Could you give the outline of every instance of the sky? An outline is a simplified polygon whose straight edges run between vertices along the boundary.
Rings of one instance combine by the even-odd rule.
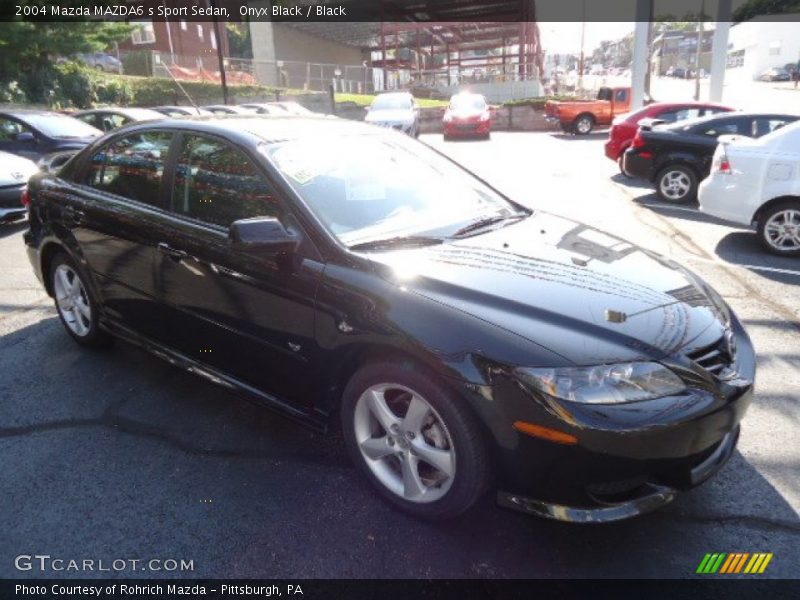
[[[548,54],[561,54],[568,53],[579,54],[580,50],[581,31],[582,23],[578,22],[539,22],[543,50]],[[584,46],[586,54],[590,54],[603,40],[618,40],[633,31],[635,24],[631,22],[586,22]]]

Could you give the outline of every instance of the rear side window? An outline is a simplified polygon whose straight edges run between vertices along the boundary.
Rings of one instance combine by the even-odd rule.
[[[628,90],[624,89],[620,89],[616,91],[615,96],[615,102],[623,102],[627,101],[628,95]]]
[[[183,140],[176,167],[173,197],[173,211],[207,223],[227,228],[236,220],[260,216],[279,217],[280,213],[277,201],[269,184],[243,152],[222,141],[204,136],[186,135]]]
[[[85,180],[85,184],[97,189],[150,205],[159,205],[161,183],[163,178],[164,166],[173,134],[168,132],[144,132],[130,135],[115,141],[96,152],[92,158]]]
[[[755,118],[752,123],[750,136],[754,137],[760,137],[770,133],[786,125],[789,121],[779,118],[762,117],[758,118]]]
[[[658,118],[668,123],[672,123],[694,118],[700,116],[701,112],[698,108],[682,108],[680,109],[674,109],[666,111],[657,116]]]
[[[693,133],[712,137],[717,137],[721,135],[738,134],[751,135],[750,128],[745,126],[742,120],[723,120],[706,124],[696,127]]]

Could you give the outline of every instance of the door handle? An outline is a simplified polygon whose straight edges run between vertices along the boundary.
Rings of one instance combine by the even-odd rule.
[[[183,259],[188,257],[188,253],[184,251],[174,248],[167,244],[162,242],[163,243],[158,243],[157,247],[160,252],[168,256],[177,262]]]

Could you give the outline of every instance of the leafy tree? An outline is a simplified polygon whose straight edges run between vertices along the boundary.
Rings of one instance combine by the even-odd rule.
[[[130,35],[131,26],[125,23],[116,23],[71,21],[51,22],[17,20],[0,22],[0,83],[7,85],[13,81],[19,82],[19,86],[30,101],[47,101],[54,80],[57,76],[54,67],[57,60],[73,58],[76,53],[101,51]]]
[[[796,13],[800,12],[800,0],[749,0],[733,11],[733,22],[740,22],[749,20],[761,15],[771,15]]]
[[[225,23],[228,35],[230,54],[232,57],[245,58],[252,58],[252,44],[249,23],[246,21],[242,23],[229,22]]]

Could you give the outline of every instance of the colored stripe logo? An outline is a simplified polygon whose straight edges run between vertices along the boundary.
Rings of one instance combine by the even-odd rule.
[[[762,574],[773,557],[773,553],[707,553],[697,568],[696,574],[736,574],[740,573],[751,574]]]

